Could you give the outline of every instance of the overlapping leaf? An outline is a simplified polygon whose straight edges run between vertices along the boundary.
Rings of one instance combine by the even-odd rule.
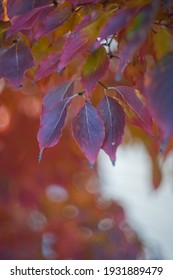
[[[26,70],[30,68],[34,65],[34,61],[31,53],[29,49],[23,42],[19,41],[18,42],[9,47],[1,49],[0,50],[0,77],[3,77],[9,80],[9,81],[14,87],[18,87],[22,85],[23,77],[24,74]]]
[[[41,116],[40,121],[40,126],[37,137],[39,143],[40,149],[40,160],[44,148],[47,147],[51,147],[58,143],[59,140],[62,134],[62,130],[64,126],[66,117],[67,115],[67,111],[68,105],[72,102],[73,96],[73,82],[69,81],[68,81],[48,91],[48,92],[43,99],[43,104]]]
[[[72,13],[71,5],[70,5],[67,3],[63,4],[65,5],[61,5],[55,9],[50,10],[50,12],[46,14],[44,19],[42,22],[42,23],[38,29],[38,30],[35,35],[35,39],[37,40],[43,36],[47,35],[49,33],[61,25],[69,18]]]
[[[56,70],[60,59],[60,52],[57,52],[57,53],[49,55],[46,59],[40,62],[38,67],[34,78],[34,82],[46,77],[52,73]]]
[[[173,134],[173,111],[172,107],[173,101],[173,80],[172,76],[173,64],[173,52],[170,52],[161,59],[148,74],[145,81],[145,86],[147,97],[149,101],[152,111],[156,120],[160,126],[162,130],[163,134],[163,142],[167,142]]]
[[[97,83],[99,79],[100,79],[103,77],[107,70],[109,65],[109,61],[105,50],[104,47],[101,47],[96,50],[96,51],[91,54],[90,54],[85,63],[82,70],[82,82],[87,93],[88,92],[91,96],[92,91],[94,90]]]
[[[44,13],[44,16],[52,10],[54,10],[54,8],[49,4],[33,9],[24,15],[20,15],[15,17],[11,19],[12,26],[10,27],[8,31],[7,36],[8,37],[21,31],[28,30],[32,29],[34,25],[38,22],[40,25],[40,18]]]
[[[117,70],[116,77],[117,80],[120,80],[123,72],[127,64],[131,61],[133,56],[139,49],[145,41],[150,30],[154,15],[156,11],[157,5],[149,5],[141,11],[138,15],[134,17],[132,22],[130,26],[127,30],[125,37],[125,44],[119,55],[120,60],[119,66]]]
[[[103,143],[104,138],[105,134],[105,131],[103,122],[96,110],[90,103],[86,102],[85,104],[80,110],[73,121],[72,126],[72,128],[73,136],[81,149],[84,153],[86,157],[89,161],[91,166],[95,165],[94,164],[99,151]]]
[[[100,12],[95,12],[95,11],[90,14],[85,16],[82,21],[71,34],[67,40],[66,41],[64,45],[60,62],[58,68],[59,71],[63,70],[70,61],[72,59],[77,55],[85,51],[91,47],[96,41],[100,29],[104,23],[108,15],[100,14]]]
[[[98,106],[97,109],[104,123],[105,129],[105,139],[103,143],[102,149],[108,154],[111,160],[113,165],[115,164],[116,155],[116,151],[119,144],[121,143],[125,125],[125,114],[123,109],[119,103],[113,98],[108,96],[105,96]]]
[[[64,45],[62,53],[60,62],[58,66],[58,71],[59,71],[63,70],[70,61],[72,59],[77,55],[87,49],[89,45],[89,40],[88,36],[83,30],[83,28],[89,24],[92,20],[92,16],[90,15],[86,15],[88,16],[85,16],[81,23],[78,25],[74,31],[69,37],[66,41]]]
[[[141,101],[137,96],[135,91],[136,90],[131,87],[125,86],[117,86],[116,89],[123,101],[127,104],[130,109],[134,113],[135,117],[133,120],[133,123],[145,130],[148,134],[153,135],[152,124],[152,119],[149,111],[147,108]]]

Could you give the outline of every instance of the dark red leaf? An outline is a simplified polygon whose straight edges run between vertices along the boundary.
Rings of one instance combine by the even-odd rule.
[[[57,52],[57,53],[49,55],[46,59],[40,62],[38,67],[34,78],[34,82],[35,82],[41,79],[46,77],[56,70],[60,59],[60,52]]]
[[[125,120],[125,114],[123,109],[119,103],[113,98],[108,96],[105,96],[98,106],[97,109],[104,123],[105,127],[105,139],[103,143],[102,149],[108,154],[111,160],[113,165],[115,165],[116,153],[117,148],[120,143],[121,143],[123,134],[124,134]]]
[[[62,84],[57,87],[52,89],[47,93],[43,99],[43,104],[41,116],[40,121],[40,126],[37,137],[39,143],[40,149],[40,154],[39,159],[41,159],[42,153],[44,148],[47,147],[51,147],[58,143],[59,140],[62,134],[62,130],[64,126],[66,117],[67,115],[67,108],[68,106],[71,102],[74,96],[70,96],[73,94],[73,82],[68,81]]]
[[[88,93],[91,95],[92,92],[95,88],[98,81],[99,80],[103,77],[107,70],[109,65],[109,61],[104,47],[101,47],[96,50],[96,51],[91,54],[90,54],[85,63],[82,70],[82,82],[87,93]]]
[[[116,11],[109,19],[105,25],[102,29],[100,33],[100,38],[102,39],[106,39],[106,38],[119,32],[124,28],[126,27],[128,23],[131,19],[133,15],[134,11],[134,9],[129,9],[123,8],[123,9]]]
[[[85,104],[80,110],[76,116],[72,123],[72,130],[73,136],[81,149],[84,153],[86,157],[89,161],[91,166],[93,166],[95,162],[96,158],[103,143],[105,132],[104,125],[102,120],[98,114],[96,110],[90,103],[86,102]]]
[[[8,16],[10,19],[14,17],[14,16],[23,15],[33,10],[33,9],[47,5],[51,4],[49,0],[41,0],[37,1],[33,0],[8,0],[7,3],[7,8]]]
[[[173,111],[172,107],[173,101],[173,80],[172,76],[173,66],[173,52],[165,55],[154,67],[148,74],[146,78],[145,83],[146,94],[150,104],[150,106],[155,118],[163,132],[163,146],[169,140],[173,133]]]
[[[152,123],[152,119],[150,114],[147,108],[141,101],[137,96],[135,91],[136,90],[131,87],[125,86],[117,86],[115,89],[119,94],[122,99],[126,103],[136,116],[136,117],[134,120],[134,124],[135,124],[143,129],[149,134],[153,136]]]
[[[15,34],[21,31],[28,30],[32,29],[33,27],[37,22],[40,23],[40,19],[43,12],[45,16],[47,12],[48,13],[53,9],[54,9],[49,3],[48,5],[42,6],[34,9],[24,15],[20,15],[15,17],[11,19],[12,26],[9,29],[7,33],[7,38],[14,34]]]
[[[18,87],[22,85],[23,77],[24,74],[26,70],[30,68],[34,65],[34,61],[30,51],[28,47],[27,47],[23,42],[19,41],[18,42],[7,48],[0,49],[0,77],[3,77],[9,80],[9,81],[14,87]]]

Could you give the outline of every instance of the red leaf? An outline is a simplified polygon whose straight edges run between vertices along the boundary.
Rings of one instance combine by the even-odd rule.
[[[92,92],[95,88],[98,81],[99,80],[103,77],[107,70],[109,65],[109,61],[107,57],[106,51],[105,51],[104,47],[101,47],[96,50],[96,51],[91,54],[90,54],[85,63],[82,70],[82,82],[86,91],[87,92],[91,95]]]
[[[123,8],[123,9],[116,11],[109,19],[105,25],[102,29],[100,33],[100,37],[101,39],[105,39],[110,36],[113,35],[114,35],[119,32],[124,28],[125,28],[132,17],[135,10],[133,9],[129,9]]]
[[[89,15],[85,16],[81,23],[80,23],[66,41],[64,45],[61,57],[60,62],[58,66],[58,71],[62,71],[70,61],[72,59],[77,55],[82,52],[86,50],[89,46],[90,43],[89,36],[83,29],[85,27],[92,21],[94,16],[92,15]]]
[[[44,6],[50,4],[48,0],[41,0],[37,1],[33,0],[8,0],[7,3],[7,8],[8,16],[10,19],[14,17],[15,16],[19,15],[23,15],[31,11],[36,8]]]
[[[56,70],[60,59],[60,52],[57,52],[57,53],[49,55],[46,59],[40,62],[35,75],[34,82],[35,82],[41,79],[46,77]]]
[[[164,146],[173,134],[173,111],[172,107],[173,101],[173,81],[172,77],[173,63],[173,52],[165,55],[154,67],[147,75],[145,82],[145,86],[146,94],[150,104],[151,109],[155,118],[163,132],[163,144]]]
[[[68,106],[71,102],[74,96],[69,96],[73,94],[73,83],[68,81],[51,90],[47,93],[43,99],[43,106],[40,121],[40,126],[37,137],[39,143],[40,149],[40,154],[39,159],[41,159],[42,153],[44,148],[47,147],[51,147],[58,143],[59,140],[62,134],[62,130],[64,126],[66,117],[67,115],[67,108]]]
[[[118,145],[121,143],[123,134],[124,134],[125,120],[125,114],[123,109],[121,106],[115,99],[108,96],[105,96],[98,106],[97,109],[104,123],[105,127],[105,139],[103,143],[102,149],[108,154],[111,160],[113,165],[115,165],[115,162],[116,156],[115,156]]]
[[[23,77],[24,74],[26,70],[30,68],[34,65],[34,61],[30,51],[28,47],[27,47],[23,42],[19,41],[8,48],[0,49],[0,77],[3,77],[9,80],[9,81],[14,87],[18,87],[22,85]]]
[[[72,123],[72,128],[73,136],[81,149],[84,153],[86,157],[89,161],[91,166],[94,164],[99,151],[103,143],[104,138],[105,134],[104,125],[102,120],[93,106],[87,102],[85,104],[80,110],[76,116]]]
[[[124,86],[118,86],[115,88],[118,93],[119,93],[120,96],[125,102],[133,112],[136,116],[137,118],[134,119],[134,124],[140,127],[146,131],[149,134],[153,136],[152,125],[152,119],[149,112],[147,108],[141,101],[137,96],[134,89],[132,87]]]

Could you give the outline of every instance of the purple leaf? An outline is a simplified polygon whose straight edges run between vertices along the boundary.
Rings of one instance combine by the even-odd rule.
[[[119,32],[126,27],[128,23],[131,19],[135,10],[133,9],[129,9],[123,8],[123,9],[116,11],[115,14],[112,15],[102,29],[100,33],[100,38],[102,39],[106,39],[106,38]]]
[[[41,79],[46,77],[56,70],[60,59],[60,52],[57,52],[57,53],[49,55],[46,59],[40,62],[38,67],[34,78],[34,82],[35,82]]]
[[[68,98],[72,96],[74,92],[74,82],[72,81],[66,81],[50,89],[44,97],[43,100],[43,111],[45,112],[52,110],[52,108],[56,107],[59,101],[63,99]]]
[[[70,0],[68,1],[72,3],[74,7],[77,7],[79,5],[94,4],[96,4],[100,2],[100,0]]]
[[[93,166],[95,162],[96,158],[101,147],[102,146],[105,134],[104,125],[102,120],[98,114],[96,110],[90,103],[86,102],[85,104],[80,110],[76,116],[72,123],[72,130],[73,136],[81,149],[84,153],[86,157],[89,161],[91,166]]]
[[[98,106],[97,109],[104,123],[105,127],[105,139],[103,143],[102,149],[108,154],[111,160],[113,165],[115,165],[116,153],[117,148],[120,143],[121,143],[123,134],[124,134],[125,120],[125,114],[123,109],[119,103],[113,98],[108,96],[105,96]]]
[[[43,102],[43,106],[40,121],[40,126],[37,137],[39,143],[40,149],[39,161],[40,160],[41,160],[42,153],[44,148],[47,147],[51,147],[58,143],[59,140],[62,134],[62,130],[64,127],[67,114],[67,110],[68,106],[71,102],[74,96],[63,98],[66,94],[68,90],[66,85],[61,85],[59,88],[59,92],[56,93],[55,91],[50,92],[44,97]],[[62,90],[63,87],[65,90],[65,94]]]
[[[125,102],[135,115],[136,117],[134,120],[134,124],[135,124],[143,129],[149,134],[153,136],[152,123],[152,119],[149,112],[147,108],[141,101],[137,96],[135,91],[136,90],[131,87],[125,86],[117,86],[115,89],[119,94],[123,101]]]
[[[46,35],[55,29],[59,26],[63,24],[70,16],[72,14],[72,10],[71,5],[66,5],[66,3],[64,7],[64,5],[60,5],[59,8],[53,9],[48,13],[46,14],[44,19],[41,24],[40,27],[35,35],[35,39],[37,40],[41,37]]]
[[[10,19],[14,17],[15,16],[19,15],[23,15],[31,11],[36,8],[50,4],[51,3],[47,0],[41,0],[37,1],[33,0],[8,0],[7,3],[7,8],[8,16]]]
[[[172,52],[165,55],[153,68],[147,75],[145,82],[145,89],[148,100],[150,104],[151,109],[155,118],[163,132],[163,145],[168,142],[173,133],[173,111],[172,107],[173,101],[173,80],[172,76],[173,64],[173,52]]]
[[[9,47],[1,49],[0,50],[0,77],[3,77],[9,80],[9,81],[14,87],[18,87],[22,85],[23,77],[24,74],[26,70],[30,68],[34,65],[34,61],[30,51],[28,47],[23,43],[23,42],[19,41],[18,42]]]
[[[34,25],[38,22],[40,23],[40,19],[43,12],[44,14],[50,12],[50,10],[55,9],[49,4],[47,4],[47,5],[36,8],[24,15],[20,15],[15,17],[11,19],[12,26],[9,29],[7,33],[7,38],[14,34],[15,34],[21,31],[28,30],[32,29]]]
[[[98,81],[99,80],[103,77],[107,70],[109,65],[109,61],[105,50],[104,47],[101,47],[96,50],[96,51],[91,54],[90,54],[85,63],[82,70],[82,82],[86,91],[87,92],[91,95],[92,92],[95,88]]]

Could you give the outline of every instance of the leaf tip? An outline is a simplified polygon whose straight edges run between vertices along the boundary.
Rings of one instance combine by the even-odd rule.
[[[89,162],[89,165],[90,169],[93,169],[94,165],[93,163]]]
[[[115,160],[111,160],[113,168],[114,166],[115,168]]]
[[[42,156],[43,150],[41,150],[38,156],[38,163],[40,163],[42,159]]]
[[[119,82],[119,80],[120,82],[122,78],[122,74],[118,72],[117,72],[115,76],[115,81]]]

